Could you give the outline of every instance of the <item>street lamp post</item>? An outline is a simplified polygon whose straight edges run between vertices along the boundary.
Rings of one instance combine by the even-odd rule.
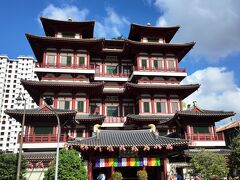
[[[55,172],[55,180],[58,180],[58,170],[59,154],[59,148],[60,136],[61,132],[60,121],[59,116],[52,106],[53,102],[53,101],[52,97],[48,96],[44,98],[45,103],[49,106],[51,110],[55,115],[57,119],[58,126],[56,127],[58,127],[57,130],[57,144],[56,157]]]
[[[21,166],[22,154],[23,140],[24,130],[25,122],[26,106],[26,100],[22,94],[20,93],[18,97],[16,98],[17,102],[21,103],[22,99],[24,102],[24,109],[22,121],[21,129],[20,144],[18,158],[17,170],[17,174],[16,179],[19,180],[20,178]]]

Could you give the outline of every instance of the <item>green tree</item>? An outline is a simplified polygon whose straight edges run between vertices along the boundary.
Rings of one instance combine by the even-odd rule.
[[[61,180],[85,180],[87,179],[87,175],[86,170],[83,163],[79,153],[75,150],[70,150],[62,149],[59,154],[59,158],[58,175],[58,179]],[[52,180],[54,179],[55,167],[55,161],[53,161],[50,166],[48,170],[45,174],[44,180]]]
[[[122,176],[121,172],[114,172],[112,176],[112,180],[122,180]]]
[[[227,164],[224,156],[223,155],[207,151],[203,149],[202,148],[199,152],[194,155],[190,161],[190,167],[193,171],[194,175],[200,174],[201,175],[203,179],[208,180],[212,179],[213,177],[217,177],[221,178],[227,176],[228,172]]]
[[[240,168],[240,135],[239,135],[233,139],[231,146],[230,146],[232,151],[232,155],[231,160],[232,158],[231,165],[232,166],[231,170],[235,170],[239,168]]]
[[[3,180],[9,180],[16,179],[17,170],[17,166],[18,158],[17,154],[9,153],[3,153],[1,154],[0,155],[0,179]],[[26,172],[26,168],[27,164],[25,160],[22,160],[21,165],[20,179],[24,179],[24,175]]]

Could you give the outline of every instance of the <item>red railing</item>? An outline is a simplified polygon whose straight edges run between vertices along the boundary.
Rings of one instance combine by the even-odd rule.
[[[95,68],[95,66],[93,65],[68,65],[56,64],[58,65],[54,64],[44,64],[40,63],[35,67],[38,68],[53,68],[68,69],[85,69],[90,70],[88,69],[94,70]]]
[[[211,134],[187,134],[186,132],[185,137],[185,139],[189,139],[195,141],[223,141],[225,140],[224,135],[223,133]]]
[[[95,76],[98,77],[121,77],[126,78],[124,77],[129,77],[130,73],[103,73],[105,74],[101,73],[95,73]]]
[[[57,142],[57,135],[47,134],[49,135],[43,134],[40,134],[36,135],[30,135],[23,137],[23,143],[52,143]],[[67,142],[67,136],[65,134],[61,134],[60,137],[60,142]],[[18,139],[20,140],[20,135]]]
[[[147,68],[134,66],[134,71],[139,71],[154,72],[167,72],[171,71],[176,72],[186,72],[186,69],[184,68],[157,68],[149,67]]]
[[[106,117],[104,121],[104,123],[123,123],[124,121],[124,117]]]

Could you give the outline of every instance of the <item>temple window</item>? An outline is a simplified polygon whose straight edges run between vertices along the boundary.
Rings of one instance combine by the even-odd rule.
[[[163,58],[153,58],[153,65],[154,69],[163,69],[164,65]]]
[[[85,58],[86,60],[85,56],[79,56],[78,59],[78,65],[81,67],[85,65]]]
[[[78,112],[84,112],[84,101],[78,101],[77,104],[77,108]]]
[[[141,61],[141,65],[142,69],[147,69],[148,67],[148,63],[146,58],[142,58]]]
[[[86,112],[86,98],[76,98],[76,108],[77,112]]]
[[[77,129],[76,132],[76,136],[79,137],[83,137],[84,133],[84,129]]]
[[[34,134],[52,134],[53,132],[53,127],[42,127],[38,126],[40,127],[34,127]]]
[[[95,104],[91,104],[90,107],[90,114],[99,114],[100,112],[100,107],[99,106]]]
[[[107,116],[113,117],[117,117],[118,115],[118,106],[107,106]]]
[[[124,104],[123,106],[124,116],[127,116],[129,114],[134,114],[134,105],[132,104]]]
[[[145,113],[149,113],[150,111],[150,102],[146,101],[144,102],[143,103],[143,112]]]
[[[57,56],[50,54],[46,56],[46,64],[49,65],[55,65],[55,57]]]
[[[65,98],[60,99],[62,98],[59,98],[59,109],[64,109],[69,110],[71,106],[71,100],[69,98],[63,99]]]
[[[172,113],[176,113],[176,110],[177,112],[180,108],[179,107],[179,101],[172,101],[171,104],[171,111]]]
[[[130,74],[131,72],[131,66],[123,65],[123,74]]]
[[[118,66],[116,65],[108,65],[106,66],[107,74],[116,74],[118,71]]]
[[[158,43],[159,42],[159,38],[152,37],[148,37],[147,40],[149,42]]]
[[[62,32],[62,37],[67,38],[75,38],[75,33],[71,33],[65,32],[63,34]]]
[[[209,129],[209,127],[205,126],[194,126],[193,129],[193,133],[202,133],[205,134],[203,133],[208,134],[210,132]]]
[[[61,58],[61,65],[67,66],[71,66],[72,62],[71,63],[72,59],[72,56],[68,55],[62,55]]]
[[[167,106],[166,100],[157,100],[155,103],[156,113],[166,113],[167,112],[166,109],[166,104]]]
[[[170,70],[175,70],[176,66],[176,62],[174,58],[167,58],[167,68]]]

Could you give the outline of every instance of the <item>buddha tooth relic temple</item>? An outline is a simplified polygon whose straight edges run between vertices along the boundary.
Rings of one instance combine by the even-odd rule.
[[[96,179],[100,172],[110,179],[114,171],[122,172],[124,178],[136,178],[137,170],[146,169],[149,179],[167,180],[173,173],[180,172],[187,180],[190,176],[187,167],[190,157],[202,147],[212,151],[226,154],[230,153],[225,147],[224,134],[215,132],[215,122],[234,115],[234,112],[205,110],[197,106],[196,102],[184,109],[182,100],[200,88],[200,84],[192,84],[184,85],[180,83],[187,75],[185,68],[180,67],[180,62],[193,47],[195,43],[171,43],[172,38],[178,30],[180,26],[168,27],[157,27],[146,25],[131,24],[128,38],[104,39],[94,38],[94,21],[77,22],[70,19],[66,21],[56,20],[41,17],[40,19],[46,35],[45,37],[28,34],[26,36],[38,62],[35,71],[40,81],[21,80],[24,87],[39,106],[37,109],[25,109],[25,131],[23,141],[23,156],[28,162],[28,176],[42,178],[44,173],[50,162],[54,159],[57,145],[57,121],[55,115],[49,106],[45,104],[44,97],[49,96],[53,97],[53,107],[59,117],[61,125],[60,148],[66,147],[75,149],[80,152],[86,166],[88,174],[88,180]],[[22,124],[24,109],[10,109],[5,112]]]

